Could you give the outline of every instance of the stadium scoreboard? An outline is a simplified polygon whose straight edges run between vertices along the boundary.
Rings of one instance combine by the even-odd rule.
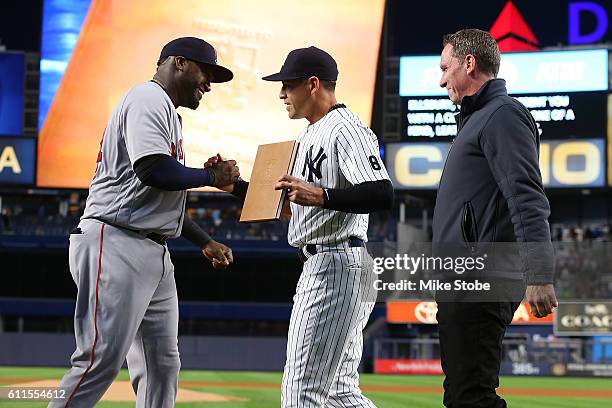
[[[606,169],[610,162],[606,150],[610,136],[608,126],[612,97],[609,93],[608,49],[579,50],[503,53],[498,77],[506,80],[508,92],[527,107],[536,121],[541,139],[540,166],[546,188],[589,188],[606,186]],[[402,143],[387,143],[385,150],[387,164],[396,188],[405,190],[436,189],[451,141],[456,135],[455,117],[460,108],[449,100],[445,89],[439,86],[440,74],[439,64],[440,56],[408,56],[400,58],[399,91],[402,103]]]

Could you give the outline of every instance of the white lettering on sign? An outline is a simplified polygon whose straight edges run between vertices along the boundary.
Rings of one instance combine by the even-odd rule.
[[[536,76],[536,81],[556,83],[557,82],[571,82],[584,80],[584,74],[588,64],[583,61],[577,61],[573,62],[544,62],[539,65]]]
[[[550,96],[524,96],[515,98],[529,109],[544,108],[565,108],[569,106],[571,101],[569,95],[552,95]]]
[[[408,136],[433,137],[436,136],[431,125],[412,125],[412,126],[408,126],[407,131]]]
[[[608,328],[612,328],[612,316],[609,315],[605,316],[597,316],[575,315],[566,315],[561,318],[561,324],[565,327],[579,328],[582,327]]]
[[[446,99],[412,99],[408,100],[408,111],[429,111],[436,110],[449,111],[453,111],[457,110],[457,106],[450,100],[445,98]]]
[[[413,124],[428,124],[433,122],[435,117],[434,113],[431,113],[422,112],[418,113],[407,113],[408,123]]]
[[[439,125],[435,127],[436,131],[435,132],[437,136],[455,136],[457,132],[457,129],[455,125]]]

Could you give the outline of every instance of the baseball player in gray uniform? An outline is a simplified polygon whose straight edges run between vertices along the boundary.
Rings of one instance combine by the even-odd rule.
[[[315,47],[291,50],[279,72],[262,78],[269,81],[282,81],[280,96],[291,119],[308,119],[309,125],[298,135],[299,149],[292,175],[284,175],[278,181],[276,189],[287,189],[291,212],[288,236],[289,243],[297,248],[304,265],[296,290],[288,334],[287,356],[282,385],[282,407],[374,407],[373,403],[360,392],[358,370],[363,347],[362,333],[375,302],[374,278],[371,258],[365,249],[368,225],[368,213],[391,208],[393,200],[393,188],[381,159],[376,135],[352,112],[335,98],[335,85],[338,74],[336,62],[328,53]],[[239,197],[245,196],[248,183],[241,180],[223,189]],[[209,164],[217,163],[221,157],[209,159]]]
[[[203,40],[191,37],[174,39],[162,49],[156,73],[152,81],[135,86],[126,93],[115,108],[104,133],[85,210],[78,227],[71,233],[69,251],[70,271],[78,289],[75,314],[76,349],[71,359],[71,368],[62,379],[60,388],[65,391],[65,398],[53,400],[48,407],[93,407],[112,383],[126,358],[133,387],[137,397],[136,407],[174,407],[180,363],[177,340],[178,330],[178,304],[173,267],[166,243],[166,239],[183,236],[198,245],[217,269],[227,267],[233,260],[230,248],[213,240],[185,215],[186,189],[201,186],[222,186],[237,180],[239,173],[234,161],[224,161],[206,169],[186,167],[180,117],[175,109],[180,106],[196,110],[203,95],[211,90],[210,82],[228,82],[233,76],[231,71],[217,64],[215,48]]]

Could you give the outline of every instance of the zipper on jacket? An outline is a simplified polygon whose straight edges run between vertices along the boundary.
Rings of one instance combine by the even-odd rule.
[[[463,238],[468,247],[472,253],[476,252],[476,244],[478,240],[477,226],[475,216],[471,202],[467,201],[464,205],[464,209],[462,219],[461,226]]]

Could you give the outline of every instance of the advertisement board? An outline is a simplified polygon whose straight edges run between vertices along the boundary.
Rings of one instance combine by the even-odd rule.
[[[612,302],[608,301],[583,301],[579,302],[562,302],[555,313],[554,326],[554,331],[557,336],[583,336],[606,335],[612,335]]]
[[[17,136],[22,134],[24,117],[23,115],[24,99],[23,95],[24,91],[24,87],[25,61],[23,53],[9,52],[0,52],[0,136]]]
[[[606,167],[605,153],[605,139],[594,139],[542,140],[540,146],[540,154],[539,163],[544,187],[551,188],[572,188],[601,187],[605,186]],[[420,142],[416,143],[407,142],[403,143],[388,143],[385,147],[385,162],[394,187],[399,190],[412,190],[433,189],[437,188],[445,161],[451,146],[451,142]]]
[[[387,304],[387,322],[401,324],[437,324],[436,316],[437,310],[437,306],[436,302],[425,301],[421,302],[409,301],[389,301]],[[550,325],[553,321],[552,315],[542,318],[537,318],[531,314],[529,306],[526,302],[522,302],[516,311],[513,318],[512,324],[519,325]]]
[[[18,137],[0,137],[0,185],[6,184],[9,185],[30,185],[34,184],[35,168],[36,139],[32,138]]]
[[[440,360],[393,359],[375,359],[374,364],[374,372],[377,374],[405,374],[428,375],[439,375],[443,374]]]

